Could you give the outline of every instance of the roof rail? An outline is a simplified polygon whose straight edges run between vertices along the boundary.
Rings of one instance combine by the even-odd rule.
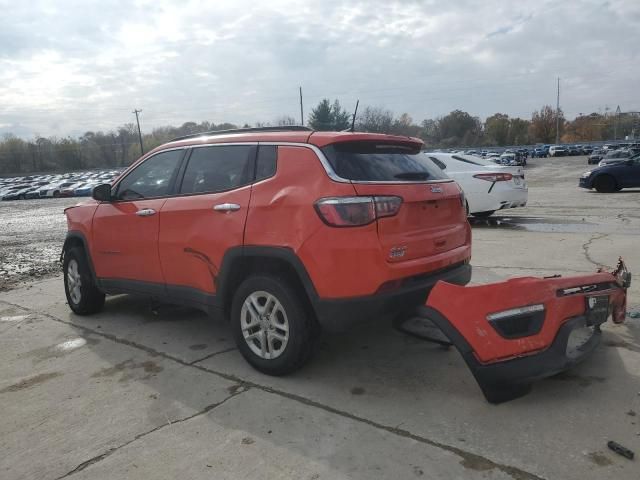
[[[314,130],[306,126],[296,125],[290,125],[288,126],[278,126],[258,127],[240,128],[236,129],[218,130],[203,132],[177,137],[171,140],[171,142],[203,136],[208,136],[240,133],[263,132],[276,132],[299,131],[307,131],[311,132]]]

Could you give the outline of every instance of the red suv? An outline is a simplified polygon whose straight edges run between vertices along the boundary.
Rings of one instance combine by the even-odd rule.
[[[65,209],[69,229],[63,250],[64,283],[68,304],[77,315],[96,313],[104,306],[105,294],[139,294],[216,313],[231,322],[238,348],[250,364],[264,373],[279,375],[293,371],[308,359],[320,330],[339,331],[356,322],[372,319],[386,313],[398,313],[420,306],[437,280],[463,285],[470,280],[471,231],[466,219],[462,190],[421,153],[422,142],[415,138],[348,132],[317,132],[301,127],[214,132],[178,138],[142,156],[113,183],[95,187],[92,202]]]

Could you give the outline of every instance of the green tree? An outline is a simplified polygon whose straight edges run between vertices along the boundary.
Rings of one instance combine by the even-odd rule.
[[[487,138],[487,142],[492,145],[496,145],[503,146],[508,144],[509,140],[510,120],[508,115],[500,113],[496,113],[485,120],[484,131]]]
[[[449,146],[460,145],[470,145],[478,143],[482,132],[480,120],[466,112],[458,110],[455,110],[438,120],[441,138],[442,143]]]
[[[308,123],[311,128],[318,131],[330,131],[334,129],[334,117],[331,103],[329,99],[324,99],[310,112]]]
[[[513,145],[521,145],[530,143],[528,131],[529,131],[530,122],[526,120],[518,118],[512,118],[509,123],[509,131],[508,144]]]
[[[351,125],[351,121],[352,115],[342,108],[338,100],[336,99],[333,104],[331,108],[331,113],[335,131],[340,131],[348,129]]]

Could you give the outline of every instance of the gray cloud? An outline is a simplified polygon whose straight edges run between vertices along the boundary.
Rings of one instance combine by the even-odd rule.
[[[0,132],[65,136],[90,130],[109,129],[132,120],[132,108],[141,108],[144,129],[191,120],[244,122],[269,121],[285,113],[298,118],[297,87],[303,85],[306,111],[324,97],[338,98],[350,109],[358,97],[363,104],[384,106],[398,113],[407,112],[417,121],[459,108],[483,117],[499,111],[528,118],[533,110],[555,102],[555,77],[562,77],[562,107],[569,116],[621,105],[622,110],[640,109],[637,98],[638,63],[637,34],[640,6],[636,0],[555,2],[439,1],[273,1],[166,2],[155,0],[85,2],[36,0],[22,6],[0,0]]]

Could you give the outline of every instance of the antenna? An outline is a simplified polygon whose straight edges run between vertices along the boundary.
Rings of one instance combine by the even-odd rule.
[[[352,121],[352,123],[350,131],[353,132],[354,132],[355,128],[355,124],[358,107],[359,103],[359,99],[357,99],[357,100],[353,116]]]
[[[301,121],[300,125],[304,126],[303,104],[302,95],[302,88],[300,85],[299,89],[300,103],[300,115]]]

